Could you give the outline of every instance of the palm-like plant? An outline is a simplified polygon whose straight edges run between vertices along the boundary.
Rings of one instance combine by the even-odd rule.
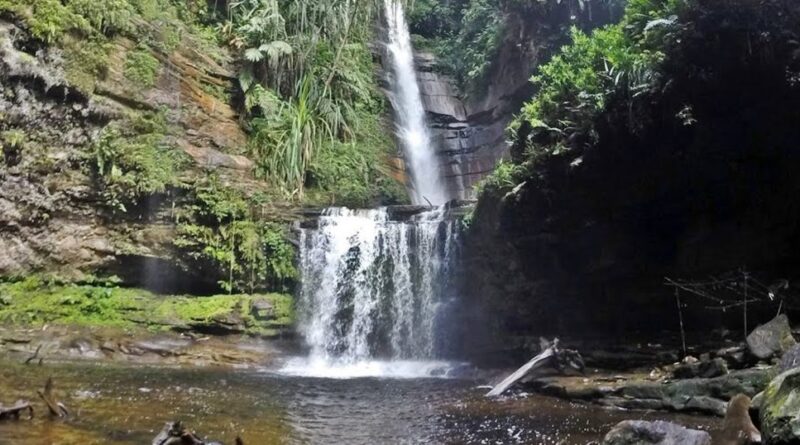
[[[369,33],[374,0],[233,0],[229,5],[229,24],[223,28],[229,33],[231,44],[242,51],[244,63],[239,75],[240,86],[245,94],[245,109],[253,118],[254,137],[250,146],[264,174],[278,179],[301,195],[306,171],[314,155],[322,146],[335,139],[346,141],[354,138],[353,123],[356,118],[355,105],[371,103],[373,93],[371,59],[365,45]]]

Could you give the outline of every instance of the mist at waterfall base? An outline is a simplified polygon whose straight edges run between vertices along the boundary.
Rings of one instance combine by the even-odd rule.
[[[405,221],[392,221],[387,209],[359,210],[332,208],[325,210],[316,228],[300,230],[300,271],[303,278],[297,301],[299,327],[309,348],[309,357],[290,359],[282,369],[285,374],[320,377],[343,378],[376,376],[397,378],[448,377],[458,365],[436,358],[445,357],[449,339],[447,317],[450,307],[458,301],[448,293],[458,250],[459,222],[447,217],[447,210],[443,207],[415,215]]]

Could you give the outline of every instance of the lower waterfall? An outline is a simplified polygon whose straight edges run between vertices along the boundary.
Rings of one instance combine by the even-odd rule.
[[[439,351],[437,346],[449,300],[446,291],[458,244],[459,222],[447,217],[445,207],[414,215],[403,221],[391,220],[389,209],[355,210],[344,208],[327,208],[320,217],[316,228],[300,230],[300,268],[302,283],[297,302],[299,327],[310,349],[306,363],[290,363],[289,367],[304,367],[307,373],[329,376],[376,375],[417,376],[440,372],[443,364],[435,361]]]

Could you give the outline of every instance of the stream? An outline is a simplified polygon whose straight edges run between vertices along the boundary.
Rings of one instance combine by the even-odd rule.
[[[173,368],[111,365],[92,362],[47,362],[42,366],[28,366],[0,361],[0,390],[3,400],[12,401],[21,398],[31,400],[37,410],[34,420],[0,422],[0,445],[83,444],[148,444],[168,420],[180,420],[202,436],[232,444],[238,434],[248,445],[289,444],[357,444],[400,443],[481,444],[512,443],[577,445],[600,439],[615,423],[628,418],[654,418],[679,421],[686,425],[708,429],[718,423],[718,419],[612,410],[535,395],[490,401],[482,397],[486,390],[470,380],[431,378],[398,379],[388,378],[362,378],[340,379],[288,376],[264,369]],[[53,376],[57,393],[72,413],[67,420],[49,420],[34,391],[42,387],[48,376]]]

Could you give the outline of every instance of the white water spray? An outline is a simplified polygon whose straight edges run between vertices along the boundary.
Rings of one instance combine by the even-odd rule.
[[[414,65],[413,50],[401,0],[384,0],[388,36],[387,47],[392,66],[390,82],[392,103],[396,114],[397,135],[401,144],[409,167],[413,185],[412,201],[416,204],[423,205],[427,204],[442,205],[449,199],[441,180],[438,160],[429,134]]]
[[[442,362],[430,362],[436,355],[437,322],[445,305],[444,293],[457,246],[458,223],[445,217],[445,210],[441,208],[419,214],[408,221],[391,221],[387,209],[357,210],[330,207],[319,219],[317,229],[302,229],[300,239],[300,271],[303,278],[298,300],[299,327],[311,349],[309,358],[301,363],[290,363],[285,371],[307,375],[342,376],[360,376],[373,373],[386,376],[418,376],[410,371],[427,373],[444,372]]]

